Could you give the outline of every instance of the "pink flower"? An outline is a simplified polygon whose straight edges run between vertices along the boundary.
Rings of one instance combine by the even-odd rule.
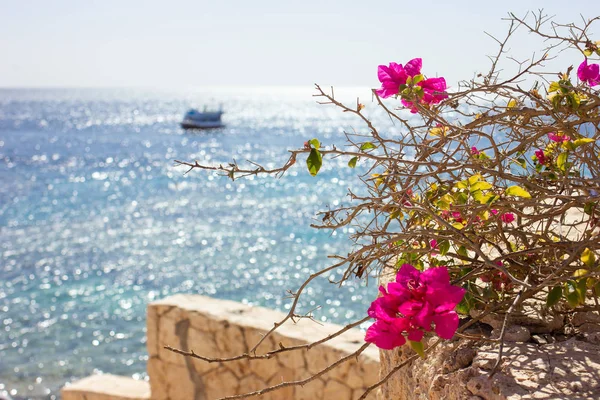
[[[446,339],[452,338],[458,327],[459,321],[458,315],[454,310],[465,294],[465,290],[460,287],[451,285],[447,268],[443,267],[430,268],[422,273],[409,264],[404,264],[397,273],[395,282],[389,282],[387,289],[380,287],[381,296],[372,303],[368,311],[368,315],[377,320],[367,331],[365,340],[376,344],[381,349],[391,349],[403,345],[407,337],[410,341],[420,341],[426,331],[432,331],[432,323],[437,336]]]
[[[544,165],[546,164],[547,159],[545,155],[543,150],[539,149],[533,154],[535,154],[535,158],[536,157],[539,164]]]
[[[490,212],[494,215],[498,215],[499,211],[496,209],[491,209]]]
[[[435,256],[439,253],[437,253],[438,247],[438,243],[436,239],[432,239],[430,242],[430,246],[432,250],[431,256]]]
[[[381,65],[378,66],[378,77],[382,85],[381,89],[376,90],[377,95],[383,98],[387,98],[398,94],[400,86],[406,84],[408,77],[419,75],[422,64],[422,59],[418,58],[409,61],[403,68],[402,64],[391,62],[389,66]]]
[[[378,77],[382,85],[380,89],[376,90],[377,95],[383,98],[394,96],[399,94],[401,85],[406,85],[409,77],[413,77],[421,74],[422,62],[422,58],[414,58],[404,65],[391,62],[388,66],[382,65],[378,65]],[[438,103],[447,98],[448,96],[445,92],[447,89],[446,80],[442,77],[437,78],[427,78],[415,84],[423,89],[423,96],[418,102],[429,105]],[[403,99],[402,104],[411,109],[412,114],[417,112],[416,103]]]
[[[425,94],[421,102],[428,104],[436,104],[447,98],[449,96],[445,92],[447,89],[447,85],[445,80],[442,76],[438,78],[429,78],[417,84],[423,88]]]
[[[563,134],[557,134],[553,132],[549,133],[548,134],[548,138],[553,141],[559,143],[566,142],[570,140],[571,139],[570,137]]]
[[[590,86],[597,86],[600,82],[600,68],[598,64],[594,64],[588,65],[587,58],[579,65],[577,73],[578,77],[582,82],[586,83]]]
[[[471,148],[471,154],[474,155],[479,155],[480,153],[480,151],[474,146],[472,147]]]
[[[513,213],[503,213],[500,218],[502,222],[507,224],[513,222],[515,219],[515,217]]]
[[[455,211],[451,213],[452,219],[453,217],[455,221],[459,223],[462,223],[463,221],[463,219],[460,212],[456,211]]]
[[[429,105],[438,103],[449,96],[444,92],[447,88],[445,79],[441,77],[439,78],[430,78],[417,83],[417,86],[421,86],[423,89],[423,97],[419,101],[419,103]],[[415,102],[407,101],[409,100],[402,99],[401,101],[404,106],[411,109],[410,110],[413,114],[418,112]]]

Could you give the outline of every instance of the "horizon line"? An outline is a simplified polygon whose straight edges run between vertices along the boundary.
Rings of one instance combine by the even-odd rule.
[[[284,89],[288,88],[295,89],[307,89],[305,88],[315,89],[315,84],[309,85],[274,85],[270,84],[262,85],[249,85],[215,85],[193,86],[144,86],[140,85],[124,86],[70,86],[72,85],[60,86],[51,85],[45,86],[6,86],[0,85],[0,90],[11,89],[11,90],[20,89],[36,89],[40,90],[63,89],[136,89],[163,90],[186,89],[192,90],[213,89],[260,89],[265,88]],[[357,88],[366,89],[364,88],[375,89],[367,85],[349,85],[319,85],[322,87]]]

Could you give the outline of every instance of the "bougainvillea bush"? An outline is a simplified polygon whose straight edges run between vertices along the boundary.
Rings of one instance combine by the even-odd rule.
[[[270,170],[261,167],[213,166],[184,162],[188,167],[219,170],[233,179],[247,175],[265,173],[281,174],[304,158],[309,172],[315,176],[330,157],[347,157],[349,169],[362,164],[369,172],[361,178],[367,188],[366,195],[350,194],[352,205],[322,213],[321,229],[335,229],[354,224],[356,247],[337,264],[321,272],[345,264],[344,279],[395,270],[395,279],[380,288],[380,295],[365,312],[374,322],[366,334],[366,341],[388,350],[409,343],[418,354],[426,357],[428,335],[450,340],[483,315],[494,313],[507,318],[526,301],[535,301],[551,311],[597,310],[600,291],[598,252],[600,248],[600,77],[599,73],[600,42],[589,34],[599,18],[584,21],[581,25],[556,23],[540,14],[521,18],[511,15],[508,36],[497,40],[499,49],[489,72],[449,87],[444,77],[428,75],[428,71],[439,71],[443,76],[444,65],[427,65],[427,61],[417,57],[404,62],[401,55],[386,65],[380,65],[372,78],[382,86],[374,90],[371,104],[344,105],[330,92],[316,87],[321,101],[354,115],[367,134],[348,134],[347,144],[324,144],[314,137],[292,153],[285,166]],[[543,39],[544,47],[526,60],[514,59],[508,51],[511,41],[520,32]],[[365,107],[382,108],[395,123],[395,129],[380,130],[365,116]],[[293,318],[298,297],[317,272],[296,293],[288,319]],[[493,340],[502,343],[503,335]]]

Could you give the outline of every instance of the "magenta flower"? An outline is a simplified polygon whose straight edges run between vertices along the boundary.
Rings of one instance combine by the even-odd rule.
[[[453,211],[455,212],[451,212],[451,216],[453,217],[456,222],[461,223],[463,222],[463,219],[461,213],[457,211]]]
[[[368,315],[377,320],[367,331],[365,341],[374,343],[381,349],[391,349],[403,345],[407,339],[413,341],[419,341],[423,338],[424,332],[432,331],[432,323],[437,336],[446,339],[451,339],[458,328],[459,320],[458,315],[454,310],[464,296],[465,292],[463,288],[451,285],[447,268],[443,267],[430,268],[422,273],[409,264],[404,264],[397,273],[395,282],[389,282],[387,289],[380,287],[381,296],[372,303],[368,311]]]
[[[432,250],[432,251],[431,255],[434,256],[438,255],[437,251],[438,249],[438,243],[436,239],[432,239],[430,242],[430,246]]]
[[[378,70],[378,77],[382,85],[381,89],[376,90],[377,95],[383,98],[387,98],[398,94],[400,86],[406,84],[408,77],[419,75],[422,64],[422,60],[419,58],[411,60],[403,67],[403,65],[392,62],[387,66],[383,65],[379,65]]]
[[[559,143],[570,141],[571,139],[570,137],[563,134],[557,134],[553,132],[549,133],[548,134],[548,138],[553,141]]]
[[[474,146],[472,147],[471,148],[471,153],[472,155],[476,155],[476,156],[480,154],[480,151]]]
[[[539,164],[544,165],[546,164],[547,159],[545,155],[543,150],[539,149],[538,149],[534,154]]]
[[[578,77],[582,82],[587,83],[590,87],[600,84],[600,68],[598,64],[594,64],[588,65],[587,58],[579,65],[577,73]]]
[[[416,103],[408,101],[404,99],[402,99],[401,102],[404,106],[410,109],[410,111],[412,114],[416,114],[418,111],[417,106],[416,108]]]
[[[445,79],[441,77],[439,78],[429,78],[417,83],[417,86],[421,86],[423,89],[423,96],[419,102],[426,105],[436,104],[447,98],[448,94],[444,93],[447,88]],[[403,99],[401,101],[404,106],[410,109],[411,113],[417,113],[416,103]]]
[[[499,211],[496,209],[492,209],[490,210],[493,215],[498,215]]]
[[[421,102],[428,104],[436,104],[447,98],[449,96],[445,92],[447,88],[446,80],[442,77],[437,78],[429,78],[425,80],[418,83],[418,85],[422,87],[424,91],[424,96]]]
[[[500,218],[502,222],[507,224],[513,222],[515,219],[515,217],[513,213],[503,213]]]
[[[394,96],[399,94],[401,85],[406,85],[409,77],[413,77],[421,74],[422,62],[422,58],[414,58],[404,65],[391,62],[388,66],[382,65],[378,65],[378,78],[382,85],[380,89],[376,90],[377,95],[383,98]],[[419,102],[426,105],[436,104],[449,97],[445,92],[447,89],[446,80],[442,77],[437,78],[429,78],[421,81],[415,84],[423,89],[423,95]],[[402,99],[402,104],[411,109],[412,114],[417,112],[416,103]]]

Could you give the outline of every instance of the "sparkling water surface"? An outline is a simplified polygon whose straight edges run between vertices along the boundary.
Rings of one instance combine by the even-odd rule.
[[[360,191],[358,176],[365,167],[347,168],[347,159],[327,159],[318,177],[309,176],[302,158],[283,178],[257,177],[232,181],[213,172],[195,171],[187,174],[172,161],[197,159],[207,163],[253,160],[272,167],[285,164],[288,149],[301,147],[304,141],[317,136],[325,145],[343,145],[344,131],[368,133],[360,121],[334,107],[317,105],[311,88],[227,89],[165,91],[110,89],[0,89],[0,391],[18,397],[55,398],[64,383],[99,371],[145,379],[145,310],[148,303],[177,293],[200,294],[283,310],[289,307],[286,290],[295,290],[310,273],[330,265],[329,254],[344,254],[352,247],[347,237],[352,227],[333,232],[310,229],[317,211],[349,202],[348,187]],[[321,305],[315,313],[317,320],[346,323],[362,318],[376,292],[376,285],[352,280],[339,289],[328,282],[340,277],[341,269],[311,284],[302,303],[304,312]],[[189,106],[223,105],[226,128],[207,132],[184,132],[177,124]],[[397,129],[370,100],[367,89],[338,91],[352,104],[357,94],[365,96],[366,113],[388,129]]]

